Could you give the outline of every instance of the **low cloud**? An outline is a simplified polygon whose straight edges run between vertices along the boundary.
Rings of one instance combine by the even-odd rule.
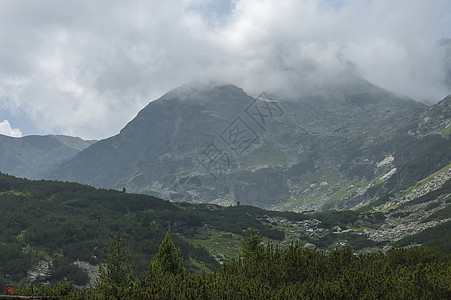
[[[12,128],[8,120],[3,120],[5,121],[0,122],[0,134],[13,137],[22,137],[22,133],[19,129],[15,128]]]
[[[451,19],[451,3],[445,0],[424,1],[420,0],[346,0],[284,0],[280,1],[260,0],[182,0],[154,1],[144,0],[122,1],[118,0],[104,1],[73,0],[61,1],[3,0],[0,5],[0,55],[0,99],[6,99],[7,109],[24,111],[42,133],[61,133],[96,139],[116,134],[145,105],[171,89],[194,80],[206,81],[215,80],[235,84],[254,94],[271,89],[297,93],[335,81],[348,71],[350,62],[354,64],[353,70],[372,82],[385,88],[419,100],[437,101],[451,92],[444,84],[445,74],[443,67],[445,53],[436,42],[443,37],[450,37]]]

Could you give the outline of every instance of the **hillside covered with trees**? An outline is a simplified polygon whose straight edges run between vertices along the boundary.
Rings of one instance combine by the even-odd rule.
[[[34,295],[60,297],[64,299],[301,299],[449,299],[451,295],[451,257],[436,250],[417,247],[406,249],[393,249],[385,253],[363,254],[357,255],[348,249],[326,252],[304,249],[297,243],[291,244],[288,248],[282,249],[271,243],[264,245],[261,238],[252,232],[246,239],[239,257],[226,262],[219,270],[211,273],[192,274],[185,271],[180,254],[180,250],[176,248],[167,234],[144,276],[137,277],[128,249],[119,232],[116,236],[108,252],[107,262],[100,267],[100,276],[93,289],[76,291],[72,283],[60,282],[54,285],[39,287],[29,284],[20,291],[20,295]]]
[[[363,207],[357,211],[333,211],[317,213],[302,213],[270,211],[246,205],[237,205],[226,207],[209,204],[194,204],[170,202],[150,196],[95,188],[75,183],[66,183],[54,181],[33,181],[0,174],[0,275],[0,287],[9,284],[20,285],[30,282],[56,282],[65,279],[79,286],[86,286],[93,281],[92,275],[76,263],[83,263],[94,269],[107,258],[107,248],[117,232],[121,232],[128,245],[137,276],[145,276],[152,257],[158,252],[160,243],[167,232],[171,232],[173,242],[181,251],[183,266],[187,273],[213,272],[219,269],[221,264],[237,257],[242,250],[242,245],[251,228],[267,242],[273,242],[286,250],[294,240],[302,247],[324,251],[332,251],[336,248],[348,248],[355,252],[373,253],[390,245],[401,246],[419,243],[432,247],[438,246],[443,253],[449,253],[450,241],[447,234],[450,222],[446,222],[448,206],[445,198],[436,203],[436,198],[449,193],[449,183],[410,203],[414,205],[397,205],[401,210],[404,206],[416,209],[415,205],[435,206],[435,213],[426,218],[435,218],[441,224],[393,243],[388,240],[374,240],[366,231],[376,237],[388,218],[398,218],[401,211],[394,210],[384,213],[374,207]]]

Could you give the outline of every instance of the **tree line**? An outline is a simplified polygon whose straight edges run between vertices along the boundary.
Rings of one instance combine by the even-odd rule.
[[[93,288],[77,290],[72,282],[61,282],[48,286],[28,285],[19,290],[20,295],[34,295],[59,297],[63,299],[451,299],[451,256],[432,248],[417,247],[392,249],[385,253],[360,254],[354,253],[349,249],[338,249],[331,251],[308,250],[293,242],[288,248],[279,248],[276,244],[270,243],[264,244],[261,237],[252,232],[246,239],[239,256],[224,263],[218,270],[208,273],[190,273],[185,270],[180,250],[176,247],[167,233],[149,266],[146,274],[142,277],[137,276],[131,255],[121,234],[117,234],[109,248],[106,262],[100,266],[98,280]]]

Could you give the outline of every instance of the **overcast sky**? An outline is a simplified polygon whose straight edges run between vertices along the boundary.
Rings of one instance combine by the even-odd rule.
[[[447,0],[306,0],[275,0],[271,1],[243,0],[230,1],[226,0],[127,0],[0,0],[0,133],[15,136],[52,133],[73,135],[88,139],[100,139],[116,134],[148,103],[173,88],[193,80],[217,80],[242,86],[249,94],[257,93],[267,85],[282,87],[289,82],[296,82],[310,64],[315,66],[315,75],[339,74],[345,61],[352,61],[361,75],[379,86],[416,99],[423,99],[436,102],[450,93],[443,85],[443,51],[436,45],[439,38],[451,38],[451,1]]]

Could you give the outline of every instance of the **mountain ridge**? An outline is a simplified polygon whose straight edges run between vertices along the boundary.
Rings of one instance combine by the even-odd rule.
[[[427,107],[404,97],[400,98],[361,79],[357,83],[355,92],[344,88],[332,99],[324,97],[274,100],[248,96],[242,89],[232,85],[212,86],[186,85],[169,92],[146,106],[115,136],[102,140],[63,163],[50,172],[48,178],[81,182],[99,187],[120,189],[124,187],[129,191],[146,193],[177,201],[206,202],[229,204],[237,202],[275,209],[301,194],[299,183],[311,180],[305,177],[333,168],[342,163],[341,155],[349,141],[372,131],[382,134],[394,131]],[[247,135],[240,144],[232,145],[232,130],[245,130]],[[208,156],[213,150],[219,159],[212,161]],[[219,166],[220,158],[224,166]],[[301,205],[301,210],[308,207]]]
[[[65,136],[61,135],[44,135],[46,136],[32,135],[18,138],[0,135],[0,151],[2,154],[0,157],[0,170],[3,172],[26,178],[39,179],[43,177],[42,173],[45,173],[63,161],[71,158],[76,154],[97,141],[86,141],[76,137]]]

